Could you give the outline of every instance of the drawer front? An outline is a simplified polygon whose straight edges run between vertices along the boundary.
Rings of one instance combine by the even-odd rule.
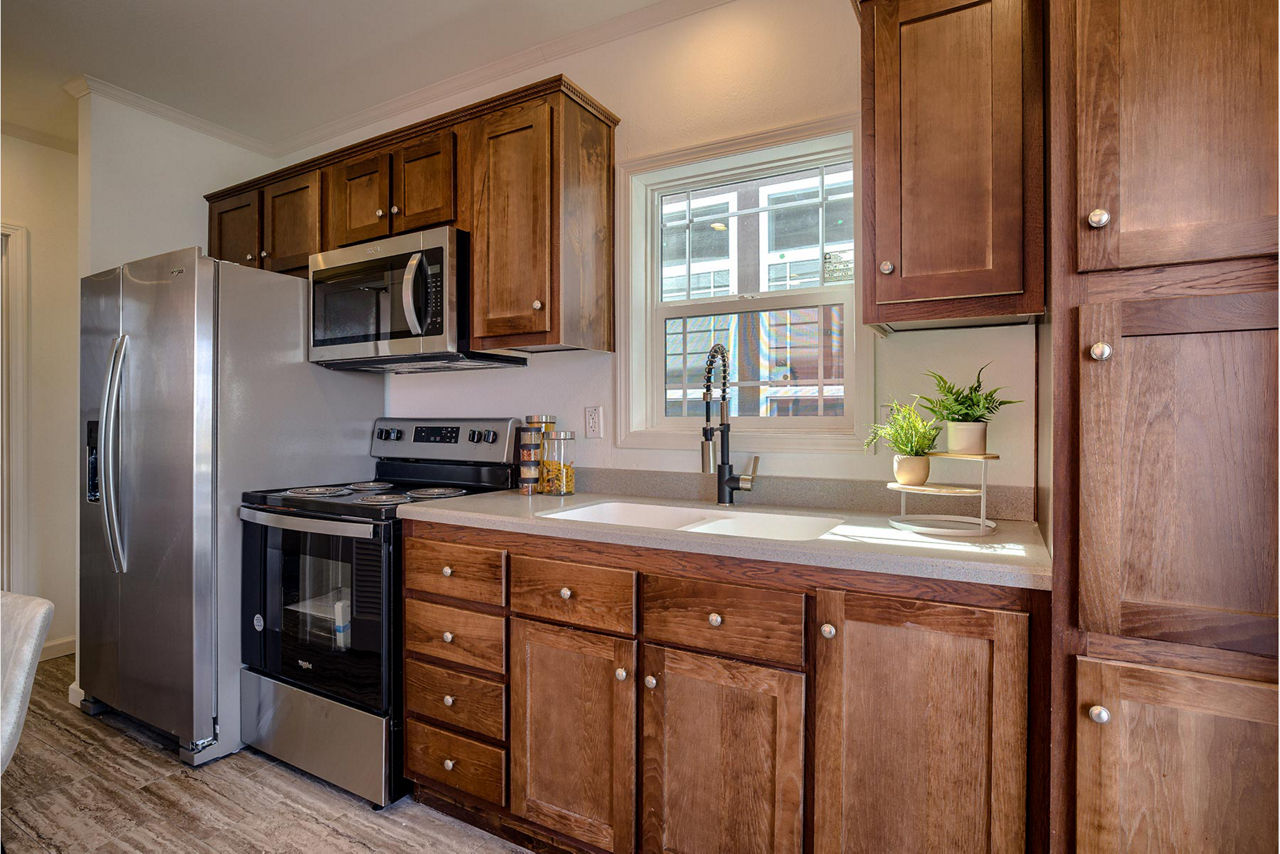
[[[440,543],[417,537],[404,537],[404,568],[406,589],[415,590],[495,605],[504,604],[504,551],[500,550]]]
[[[406,724],[406,746],[405,763],[406,775],[413,779],[434,781],[499,805],[505,805],[505,781],[506,751],[462,736],[440,730],[410,719]]]
[[[511,556],[510,607],[513,612],[560,621],[574,625],[631,635],[635,632],[634,607],[635,572],[573,563]]]
[[[505,686],[499,683],[459,673],[411,659],[405,662],[405,701],[407,711],[423,715],[499,740],[505,738]]]
[[[643,615],[646,639],[800,667],[804,662],[804,594],[763,590],[718,583],[646,576],[643,589]]]
[[[505,672],[505,631],[504,618],[406,598],[405,605],[405,648],[410,651],[449,661],[499,673]]]

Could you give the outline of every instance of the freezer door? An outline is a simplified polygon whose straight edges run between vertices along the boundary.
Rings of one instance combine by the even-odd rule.
[[[120,268],[81,279],[80,403],[78,456],[80,460],[79,537],[79,684],[87,695],[116,707],[121,701],[118,661],[120,641],[119,599],[120,585],[106,533],[108,503],[104,501],[102,471],[108,449],[102,446],[102,409],[113,356],[120,336],[121,298]]]
[[[121,372],[119,425],[121,546],[120,647],[121,710],[176,736],[183,746],[212,737],[215,702],[213,659],[213,534],[214,312],[215,288],[214,263],[194,248],[126,264],[122,269],[121,329],[127,340]]]

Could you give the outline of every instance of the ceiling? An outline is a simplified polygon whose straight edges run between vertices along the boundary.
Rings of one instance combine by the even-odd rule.
[[[82,74],[99,79],[245,137],[252,148],[282,154],[318,141],[317,135],[348,116],[527,52],[530,66],[548,49],[577,35],[603,41],[725,2],[719,0],[310,0],[4,0],[0,10],[0,110],[5,126],[73,146],[77,135],[75,102],[62,86]]]

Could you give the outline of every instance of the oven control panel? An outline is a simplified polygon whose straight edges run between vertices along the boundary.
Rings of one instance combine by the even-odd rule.
[[[508,463],[514,460],[516,430],[523,422],[515,418],[444,419],[380,418],[373,425],[370,454],[376,458],[411,460],[437,460],[457,462]]]

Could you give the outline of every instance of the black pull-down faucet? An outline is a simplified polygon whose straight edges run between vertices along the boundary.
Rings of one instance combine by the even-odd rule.
[[[729,367],[727,349],[721,344],[715,344],[708,353],[705,367],[703,396],[705,413],[705,423],[702,429],[702,472],[709,475],[714,467],[717,478],[717,503],[722,506],[732,505],[735,490],[752,491],[760,457],[754,456],[749,474],[735,475],[730,460],[730,447],[727,396]],[[721,364],[721,384],[719,406],[719,425],[712,426],[712,379],[714,364],[718,358]],[[721,439],[720,462],[716,465],[715,435],[718,430]]]

